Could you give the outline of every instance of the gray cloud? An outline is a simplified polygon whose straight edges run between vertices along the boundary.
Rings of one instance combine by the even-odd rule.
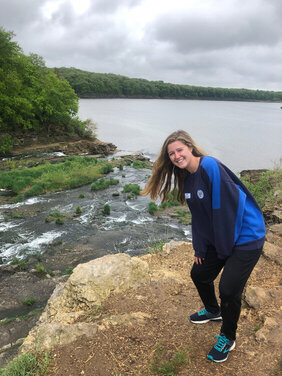
[[[91,71],[120,74],[154,80],[205,86],[242,87],[282,90],[281,66],[282,62],[282,4],[280,0],[250,0],[244,4],[238,0],[204,0],[193,7],[180,0],[174,0],[173,9],[165,7],[167,0],[159,1],[160,8],[156,10],[148,0],[92,0],[89,9],[85,12],[77,12],[70,0],[0,0],[0,24],[7,30],[13,30],[16,34],[15,38],[26,53],[33,52],[43,56],[48,66],[71,66]]]

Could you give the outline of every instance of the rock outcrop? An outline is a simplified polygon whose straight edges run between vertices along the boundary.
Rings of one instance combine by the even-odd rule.
[[[117,254],[115,255],[108,255],[98,259],[77,266],[70,277],[65,283],[61,283],[57,286],[48,302],[45,310],[41,316],[36,326],[32,329],[22,345],[22,352],[38,349],[47,349],[59,345],[71,342],[80,337],[90,337],[98,331],[98,325],[94,323],[77,322],[80,316],[84,315],[88,312],[95,312],[104,300],[111,294],[119,293],[128,289],[136,287],[143,283],[148,283],[150,279],[149,269],[147,262],[135,257],[131,258],[128,254]],[[136,316],[124,318],[128,321],[132,319],[143,319],[142,313]],[[106,322],[100,325],[105,326]],[[116,322],[120,319],[115,318]]]

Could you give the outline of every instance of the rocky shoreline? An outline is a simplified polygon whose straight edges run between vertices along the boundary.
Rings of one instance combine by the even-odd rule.
[[[89,244],[80,244],[79,242],[71,247],[63,245],[58,242],[53,244],[41,257],[40,262],[45,265],[46,270],[53,270],[50,274],[46,273],[40,274],[35,270],[35,266],[38,261],[37,257],[30,258],[27,263],[27,269],[22,271],[20,265],[8,265],[0,268],[1,297],[0,302],[0,367],[3,366],[18,353],[19,346],[23,343],[24,339],[36,324],[41,313],[54,290],[60,284],[65,284],[70,276],[62,274],[67,267],[76,260],[76,264],[84,263],[93,259],[93,249]],[[91,141],[82,140],[69,143],[60,142],[53,144],[33,146],[29,146],[25,145],[24,148],[19,148],[14,152],[14,156],[22,155],[31,151],[38,153],[54,151],[66,154],[78,154],[82,153],[93,154],[108,154],[116,151],[116,147],[112,144],[100,142],[99,140]],[[281,257],[282,235],[281,212],[281,208],[271,208],[266,208],[268,217],[272,222],[269,226],[267,236],[267,241],[263,256],[269,259],[277,265],[281,266],[282,262]],[[22,302],[30,296],[35,298],[36,304],[32,306],[23,306]],[[94,252],[94,258],[98,258],[102,255],[97,248]]]

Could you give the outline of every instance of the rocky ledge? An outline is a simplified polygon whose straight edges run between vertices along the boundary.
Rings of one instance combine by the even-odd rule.
[[[115,152],[117,148],[114,144],[110,143],[103,142],[97,139],[93,140],[84,139],[80,140],[68,141],[64,141],[49,143],[38,142],[35,137],[33,143],[27,144],[20,146],[16,147],[13,151],[11,156],[16,156],[36,154],[42,153],[61,152],[67,155],[89,154],[94,155],[103,154],[107,155]]]
[[[214,330],[213,326],[202,330],[189,323],[187,319],[188,314],[200,308],[200,301],[189,277],[189,270],[193,261],[193,249],[191,243],[173,241],[165,245],[161,254],[132,257],[125,254],[109,255],[77,266],[68,280],[57,285],[43,313],[35,326],[24,340],[20,352],[51,349],[55,353],[53,375],[69,374],[66,368],[67,361],[66,354],[71,358],[75,353],[76,348],[89,353],[84,356],[94,359],[88,364],[76,365],[75,374],[91,374],[91,368],[97,370],[97,375],[111,375],[114,369],[114,358],[126,351],[128,361],[120,363],[119,372],[130,375],[137,371],[138,367],[144,368],[136,358],[136,351],[143,355],[139,357],[144,360],[144,351],[150,354],[153,350],[153,344],[164,341],[173,343],[177,347],[183,340],[188,347],[190,343],[197,347],[199,339],[212,343],[208,337],[211,328],[217,333],[218,329]],[[280,230],[280,246],[267,241],[261,258],[252,275],[244,292],[243,307],[238,330],[238,350],[230,362],[228,370],[237,370],[238,364],[242,366],[242,375],[251,375],[247,365],[251,363],[256,365],[256,375],[269,374],[278,363],[278,353],[272,350],[282,346],[282,324],[280,310],[281,285],[279,281],[282,261],[281,256],[281,228]],[[118,354],[112,354],[111,362],[107,352],[99,355],[108,364],[106,368],[100,361],[95,361],[94,348],[89,344],[95,342],[95,346],[104,346],[103,339],[110,337],[110,345],[119,343]],[[130,352],[126,345],[121,349],[120,336],[120,329],[126,338],[133,335],[151,338],[152,343],[145,346],[141,339],[136,339],[135,350]],[[191,360],[190,369],[199,366]],[[194,349],[201,357],[201,347]],[[208,367],[205,363],[201,367],[208,372]]]

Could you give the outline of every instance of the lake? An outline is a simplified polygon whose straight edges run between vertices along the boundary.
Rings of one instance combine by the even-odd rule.
[[[235,172],[248,169],[272,168],[279,164],[282,153],[282,114],[281,103],[247,102],[220,101],[180,100],[154,99],[80,99],[79,117],[84,120],[90,117],[97,125],[97,135],[100,140],[113,143],[121,150],[128,152],[141,152],[154,160],[159,152],[163,142],[170,133],[178,129],[183,129],[189,132],[196,142],[209,154],[219,159]]]

